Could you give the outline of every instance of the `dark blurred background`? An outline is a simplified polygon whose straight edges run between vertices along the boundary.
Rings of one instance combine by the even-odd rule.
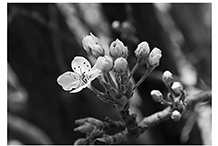
[[[167,91],[161,80],[162,71],[169,70],[175,75],[175,80],[179,80],[184,84],[188,94],[193,94],[203,90],[211,90],[211,3],[177,3],[173,4],[129,3],[84,3],[70,4],[62,3],[58,4],[34,3],[29,4],[25,3],[8,3],[7,19],[8,43],[7,61],[8,73],[8,144],[73,144],[75,140],[86,135],[72,130],[78,125],[73,124],[76,119],[88,117],[94,117],[102,120],[107,116],[114,120],[122,120],[116,112],[111,106],[101,102],[90,90],[85,89],[81,92],[74,94],[70,94],[62,89],[56,82],[57,77],[66,71],[71,71],[70,65],[73,58],[78,55],[87,56],[82,47],[81,41],[83,37],[91,32],[102,40],[106,48],[110,42],[118,38],[129,48],[129,64],[131,69],[136,61],[134,55],[134,51],[140,41],[147,41],[151,48],[156,47],[161,48],[163,56],[159,67],[152,72],[139,88],[135,94],[131,102],[131,112],[136,112],[139,120],[143,117],[164,109],[164,106],[154,102],[150,96],[150,91],[154,89],[161,90],[165,95]],[[179,122],[167,121],[147,131],[137,139],[126,142],[125,144],[211,144],[211,105],[198,105],[192,109],[187,111]],[[141,66],[134,76],[135,81],[139,80],[145,69]],[[114,133],[113,129],[109,132]]]

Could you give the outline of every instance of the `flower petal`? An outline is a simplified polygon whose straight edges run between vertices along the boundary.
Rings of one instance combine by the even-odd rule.
[[[70,93],[75,93],[80,92],[80,91],[88,86],[88,84],[83,84],[83,85],[78,87],[78,88],[73,89]]]
[[[71,66],[74,72],[75,72],[81,75],[90,71],[91,69],[91,65],[89,61],[85,58],[81,56],[76,56],[73,60],[71,64]]]
[[[80,79],[79,81],[80,76],[79,74],[72,72],[68,71],[58,77],[57,81],[59,85],[61,85],[64,90],[69,91],[73,89],[73,88],[77,88],[79,84]]]

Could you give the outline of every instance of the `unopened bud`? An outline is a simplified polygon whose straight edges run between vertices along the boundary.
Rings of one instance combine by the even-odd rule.
[[[135,55],[137,58],[141,58],[145,59],[149,54],[150,50],[150,48],[147,42],[145,41],[143,42],[141,42],[138,46],[136,50],[134,51]]]
[[[163,82],[167,85],[170,85],[172,83],[173,79],[172,73],[169,71],[165,71],[162,76],[162,78]]]
[[[92,55],[97,58],[100,56],[103,56],[104,54],[104,49],[99,45],[93,45],[92,51]]]
[[[92,52],[93,46],[95,45],[99,45],[99,39],[96,37],[91,33],[89,34],[91,35],[87,35],[83,38],[82,43],[83,47],[87,53],[91,54]]]
[[[118,39],[115,40],[117,41],[113,41],[110,46],[110,56],[115,59],[119,57],[122,57],[127,58],[128,54],[128,50],[127,47],[125,47],[123,43]]]
[[[181,113],[179,111],[175,110],[174,110],[171,115],[172,120],[177,121],[179,121],[181,118]]]
[[[91,133],[94,128],[94,125],[87,122],[84,123],[84,124],[74,129],[74,131],[79,131],[83,133]]]
[[[99,56],[97,59],[95,66],[96,68],[104,72],[106,72],[110,71],[113,67],[113,60],[110,56],[104,55],[106,56],[101,57],[103,56]]]
[[[161,50],[155,47],[151,52],[149,55],[149,60],[148,58],[149,65],[154,66],[158,66],[159,64],[160,59],[162,56],[161,52],[163,52]]]
[[[122,73],[126,71],[128,67],[128,63],[126,59],[122,57],[117,58],[114,62],[114,71],[118,73]]]
[[[172,86],[171,85],[171,89],[177,94],[180,94],[182,92],[183,88],[182,84],[179,82],[174,82]]]
[[[120,29],[120,22],[116,20],[117,21],[113,21],[112,26],[113,29],[118,30]]]
[[[87,144],[87,139],[85,138],[81,138],[77,139],[74,143],[74,146],[81,145],[83,145]]]
[[[151,92],[151,96],[152,96],[154,101],[159,102],[161,102],[163,100],[163,96],[161,92],[158,90],[152,90]]]
[[[129,33],[135,33],[136,30],[134,26],[128,21],[124,21],[123,23],[122,21],[121,27],[124,32]]]

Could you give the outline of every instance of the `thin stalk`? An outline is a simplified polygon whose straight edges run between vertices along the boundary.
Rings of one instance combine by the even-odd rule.
[[[117,73],[115,74],[115,78],[118,88],[118,90],[121,91],[121,76],[122,78],[121,74]]]
[[[138,59],[137,61],[130,73],[125,83],[127,83],[131,78],[135,72],[138,68],[140,64]]]
[[[171,106],[172,104],[173,103],[166,101],[164,98],[161,102],[161,104],[168,105],[166,106]]]
[[[104,80],[103,79],[102,77],[101,79],[99,79],[100,84],[104,87],[105,90],[108,91],[110,87],[110,84],[108,83]]]
[[[135,85],[133,88],[133,92],[137,87],[138,89],[138,87],[147,77],[153,70],[155,67],[149,67],[141,78]]]
[[[106,72],[105,75],[107,79],[111,85],[112,87],[116,88],[116,86],[109,72]]]
[[[175,98],[173,91],[171,88],[171,84],[165,84],[167,88],[167,89],[170,94],[169,96],[172,102],[174,102],[174,98]]]
[[[100,92],[100,91],[95,88],[91,85],[90,85],[89,89],[95,93],[99,99],[106,103],[113,104],[117,103],[115,102],[117,101],[115,101],[109,96],[108,95],[108,94]]]

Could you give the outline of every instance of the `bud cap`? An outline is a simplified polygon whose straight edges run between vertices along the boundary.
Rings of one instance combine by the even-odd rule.
[[[96,62],[95,67],[100,70],[106,72],[110,71],[113,67],[113,61],[111,57],[106,55],[105,56],[101,57],[103,56],[98,57]]]
[[[145,41],[144,41],[140,43],[137,48],[134,52],[136,57],[141,58],[145,58],[149,55],[150,49],[150,48],[147,42]]]
[[[92,55],[97,58],[100,56],[103,56],[105,51],[104,50],[100,45],[93,45],[92,50]]]
[[[172,112],[171,118],[175,121],[179,121],[181,119],[181,115],[179,111],[175,110]]]
[[[151,92],[151,96],[152,96],[154,101],[159,102],[161,102],[163,100],[163,96],[161,92],[158,90],[152,90]]]
[[[125,47],[123,43],[118,39],[117,39],[111,43],[110,48],[110,56],[115,59],[119,57],[124,57],[125,59],[128,55],[128,51],[127,47]]]
[[[167,85],[170,85],[172,83],[173,79],[172,73],[169,71],[165,71],[162,76],[162,78],[163,82]]]
[[[91,33],[89,34],[91,35],[87,35],[83,38],[82,43],[83,47],[87,53],[91,53],[92,49],[93,46],[99,44],[99,39],[96,37]]]
[[[149,65],[156,66],[160,65],[159,64],[160,58],[162,57],[162,53],[161,55],[162,51],[161,50],[155,47],[151,52],[149,55],[149,60],[148,58]]]
[[[182,92],[183,88],[182,84],[179,82],[174,82],[171,88],[176,94],[180,94]]]
[[[117,58],[114,62],[114,71],[118,73],[121,73],[126,71],[128,67],[128,63],[126,59],[122,57]]]

